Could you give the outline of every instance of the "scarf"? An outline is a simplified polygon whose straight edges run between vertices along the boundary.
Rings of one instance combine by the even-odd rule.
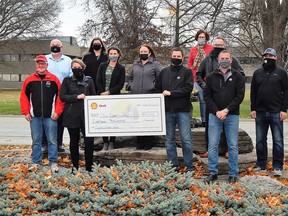
[[[206,54],[203,48],[203,46],[198,45],[198,51],[193,63],[193,69],[197,71],[200,65],[200,64],[202,61],[206,56]]]

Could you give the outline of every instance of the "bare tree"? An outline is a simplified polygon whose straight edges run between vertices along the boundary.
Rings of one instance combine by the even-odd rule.
[[[222,33],[231,39],[230,42],[235,47],[236,45],[241,56],[258,58],[265,48],[272,47],[277,50],[279,62],[283,65],[286,60],[287,56],[286,52],[287,48],[287,40],[288,4],[288,0],[241,0],[235,4],[235,0],[230,2],[230,4],[225,5],[225,9],[221,15],[224,22],[214,24],[222,29]]]
[[[173,42],[173,46],[181,46],[193,42],[196,31],[200,29],[200,28],[208,30],[209,32],[213,32],[214,24],[216,19],[221,11],[223,4],[225,0],[189,0],[162,0],[162,7],[168,9],[169,15],[166,20],[169,28],[173,30],[172,36],[174,37]]]
[[[93,14],[92,18],[88,19],[81,30],[81,36],[87,40],[95,36],[100,36],[110,45],[118,45],[125,53],[129,52],[129,57],[135,59],[136,51],[140,44],[144,43],[148,43],[155,46],[160,46],[165,40],[165,36],[157,26],[153,22],[153,18],[155,18],[160,4],[155,4],[155,0],[86,0],[87,7],[93,3],[97,9]]]
[[[57,16],[60,11],[59,1],[55,0],[41,0],[43,1],[35,0],[0,0],[0,40],[4,40],[12,38],[38,35],[36,36],[49,34],[50,30],[55,30],[59,24],[56,20]]]

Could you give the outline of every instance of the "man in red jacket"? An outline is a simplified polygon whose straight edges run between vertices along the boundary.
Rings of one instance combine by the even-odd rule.
[[[21,113],[25,115],[25,119],[30,122],[32,141],[32,166],[28,169],[31,171],[35,171],[41,165],[42,153],[42,143],[43,129],[47,137],[48,145],[48,159],[50,162],[52,172],[58,172],[59,170],[57,163],[58,158],[57,143],[57,120],[63,111],[64,107],[64,103],[60,99],[59,94],[61,85],[59,79],[54,75],[47,71],[47,65],[48,67],[47,59],[44,55],[40,55],[35,58],[36,66],[36,71],[28,76],[23,83],[20,98]]]

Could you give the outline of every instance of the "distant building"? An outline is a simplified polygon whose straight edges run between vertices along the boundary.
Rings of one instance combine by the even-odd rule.
[[[63,54],[64,54],[72,58],[82,58],[83,53],[87,51],[87,48],[79,47],[77,43],[75,38],[67,36],[68,37],[47,37],[43,38],[17,39],[10,40],[4,41],[0,41],[0,89],[20,89],[22,84],[22,83],[29,74],[35,71],[35,64],[34,60],[37,55],[42,54],[47,54],[51,53],[50,48],[50,41],[56,38],[62,41],[63,45]]]

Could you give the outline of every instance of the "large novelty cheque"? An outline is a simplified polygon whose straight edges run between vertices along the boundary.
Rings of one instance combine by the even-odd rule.
[[[124,94],[122,95],[100,96],[87,96],[84,101],[85,117],[86,136],[90,137],[105,136],[127,136],[150,135],[165,135],[166,133],[164,96],[161,94]]]

